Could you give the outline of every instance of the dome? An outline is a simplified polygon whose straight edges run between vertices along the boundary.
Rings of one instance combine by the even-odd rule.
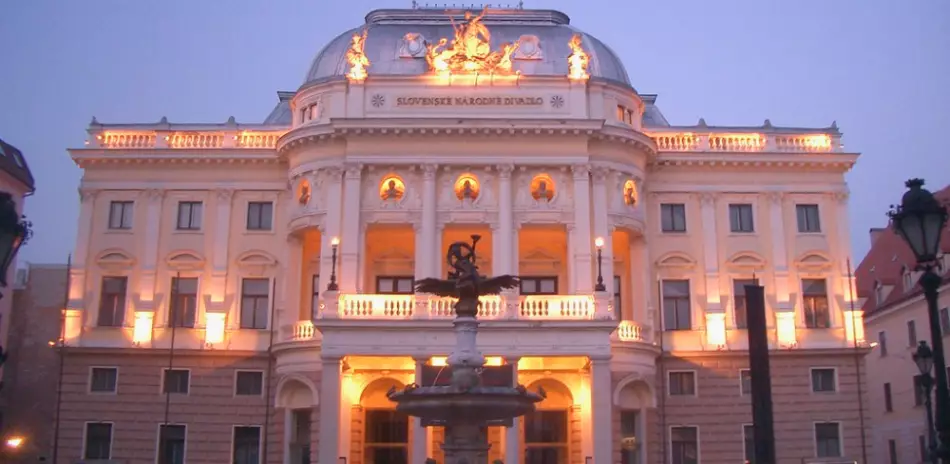
[[[424,51],[413,56],[407,55],[403,43],[407,34],[420,34],[429,43],[434,43],[443,38],[451,39],[454,35],[452,23],[463,24],[466,10],[419,9],[375,10],[367,15],[365,25],[347,31],[336,37],[319,52],[312,62],[304,84],[345,77],[349,66],[345,57],[352,35],[365,29],[367,34],[364,52],[371,64],[368,70],[370,78],[375,75],[400,76],[422,75],[428,72]],[[570,26],[568,15],[552,10],[493,9],[488,11],[482,20],[491,33],[491,49],[496,50],[504,43],[516,43],[524,36],[536,36],[542,57],[513,59],[512,69],[526,75],[564,76],[568,74],[567,58],[571,53],[568,43],[574,33],[581,34],[583,47],[590,57],[588,72],[592,77],[601,78],[631,86],[625,69],[619,57],[603,42]],[[475,16],[481,11],[470,10]]]

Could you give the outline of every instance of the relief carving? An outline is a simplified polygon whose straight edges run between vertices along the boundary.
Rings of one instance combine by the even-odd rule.
[[[423,34],[411,32],[404,35],[399,48],[399,56],[402,58],[421,58],[426,56],[426,40]]]

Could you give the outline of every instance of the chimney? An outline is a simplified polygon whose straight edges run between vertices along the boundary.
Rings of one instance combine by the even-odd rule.
[[[880,238],[886,230],[886,228],[871,228],[869,234],[870,232],[870,242],[871,246],[873,246],[878,238]]]

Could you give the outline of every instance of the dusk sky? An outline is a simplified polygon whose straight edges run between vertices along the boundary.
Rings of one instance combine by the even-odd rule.
[[[907,177],[923,177],[933,191],[950,183],[950,76],[950,0],[728,0],[710,1],[526,0],[524,7],[558,9],[568,14],[575,26],[601,39],[619,54],[637,91],[660,94],[657,103],[671,124],[694,124],[701,116],[711,125],[760,125],[768,117],[773,125],[825,127],[837,120],[847,150],[863,154],[847,179],[851,190],[850,210],[855,261],[860,261],[868,247],[868,228],[885,226],[887,206],[900,200]],[[172,122],[224,122],[232,115],[240,122],[261,122],[277,102],[276,90],[296,91],[316,53],[333,37],[361,23],[371,9],[410,7],[411,0],[237,0],[219,1],[169,0],[25,0],[5,2],[0,24],[0,137],[24,151],[37,182],[37,193],[27,200],[27,214],[34,223],[35,238],[21,253],[21,263],[64,262],[74,246],[79,205],[77,191],[81,175],[65,149],[82,147],[87,126],[94,115],[101,122],[156,122],[164,115]]]

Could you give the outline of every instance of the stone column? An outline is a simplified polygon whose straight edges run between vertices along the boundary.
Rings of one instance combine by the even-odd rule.
[[[155,297],[156,279],[156,268],[158,260],[158,248],[161,231],[161,221],[163,201],[165,194],[165,190],[159,189],[150,189],[143,192],[146,200],[146,223],[142,246],[143,251],[138,286],[137,284],[138,296],[134,310],[139,311],[153,312],[153,325],[157,324],[154,320],[166,321],[164,311],[158,311],[158,302]],[[127,311],[126,322],[130,320]],[[164,325],[164,322],[158,322],[159,325]],[[93,321],[87,320],[87,324]],[[131,320],[135,321],[133,315]]]
[[[592,253],[593,247],[590,224],[590,174],[588,165],[574,165],[573,169],[574,189],[574,227],[571,235],[572,253],[571,259],[573,263],[575,294],[589,294],[593,292],[593,272]]]
[[[505,453],[504,463],[508,464],[520,464],[521,460],[521,429],[522,417],[512,419],[512,426],[506,429],[504,441]],[[506,358],[506,362],[512,366],[513,372],[513,386],[517,387],[519,385],[518,376],[518,363],[521,358],[515,357]]]
[[[338,167],[327,167],[319,174],[327,185],[325,202],[326,208],[326,214],[323,226],[320,229],[321,240],[320,269],[321,299],[324,299],[323,294],[326,290],[333,270],[331,257],[332,253],[331,241],[335,236],[341,239],[341,221],[343,193],[342,188],[342,169]],[[339,253],[338,255],[337,270],[339,270]]]
[[[771,238],[775,293],[778,311],[792,311],[793,309],[790,299],[789,282],[788,256],[784,214],[784,194],[780,192],[773,192],[768,195],[769,203]]]
[[[428,439],[428,428],[422,426],[420,417],[411,417],[412,430],[412,440],[410,454],[410,462],[413,464],[425,464],[425,460],[429,457],[429,448],[428,444],[432,441]],[[427,357],[413,357],[415,364],[415,373],[414,382],[418,385],[422,386],[422,371],[423,367],[427,361]]]
[[[611,406],[611,381],[610,362],[609,358],[592,358],[591,363],[591,429],[593,436],[593,463],[612,463],[613,440]]]
[[[94,219],[95,200],[100,190],[85,188],[80,188],[79,192],[81,203],[78,225],[78,230],[71,270],[68,308],[84,308],[86,289],[86,269],[92,266],[88,256],[89,243]]]
[[[436,183],[437,165],[427,164],[422,167],[423,175],[421,233],[423,246],[417,250],[417,255],[421,258],[416,260],[417,274],[427,278],[439,276],[439,270],[435,265],[437,261],[432,257],[432,244],[437,242],[436,219],[437,204]]]
[[[289,408],[285,408],[284,413],[284,427],[282,453],[283,457],[282,464],[294,464],[291,460],[291,446],[295,432],[293,416],[294,414],[293,410]]]
[[[222,305],[226,298],[225,291],[227,287],[227,278],[229,251],[229,242],[231,229],[232,202],[234,189],[217,189],[215,193],[215,202],[214,242],[211,255],[212,266],[212,272],[210,285],[207,292],[209,296],[208,301]],[[227,311],[227,308],[214,308],[214,310]]]
[[[284,280],[285,293],[284,298],[285,304],[283,310],[279,311],[278,328],[288,324],[292,324],[300,320],[311,320],[309,299],[306,306],[307,310],[303,311],[304,307],[301,300],[302,286],[310,283],[310,278],[303,279],[303,243],[300,237],[291,234],[287,239],[287,274]]]
[[[319,449],[317,463],[337,463],[339,456],[339,440],[341,393],[341,359],[337,357],[324,357],[322,361],[321,384],[319,416]]]
[[[493,240],[493,246],[499,250],[498,257],[492,267],[494,275],[517,274],[513,264],[516,260],[512,253],[513,221],[513,214],[512,209],[513,205],[512,196],[511,174],[513,169],[513,165],[499,165],[497,168],[499,180],[499,216],[497,240]]]
[[[705,193],[700,195],[703,236],[704,260],[706,295],[706,311],[720,312],[722,308],[719,280],[719,264],[717,218],[717,210],[716,210],[718,194],[712,193]]]
[[[605,241],[601,249],[602,257],[602,265],[600,269],[607,294],[612,295],[614,291],[614,284],[612,231],[608,224],[607,195],[606,177],[608,172],[606,168],[597,167],[592,170],[593,184],[592,192],[593,228],[595,238],[601,238]],[[598,264],[595,260],[594,279],[596,283]],[[604,313],[597,316],[607,316],[606,308],[597,308]],[[615,312],[621,309],[615,307]]]
[[[357,289],[359,256],[360,252],[360,207],[361,165],[350,165],[345,168],[343,188],[341,240],[339,254],[340,261],[339,282],[341,293],[356,293]]]

